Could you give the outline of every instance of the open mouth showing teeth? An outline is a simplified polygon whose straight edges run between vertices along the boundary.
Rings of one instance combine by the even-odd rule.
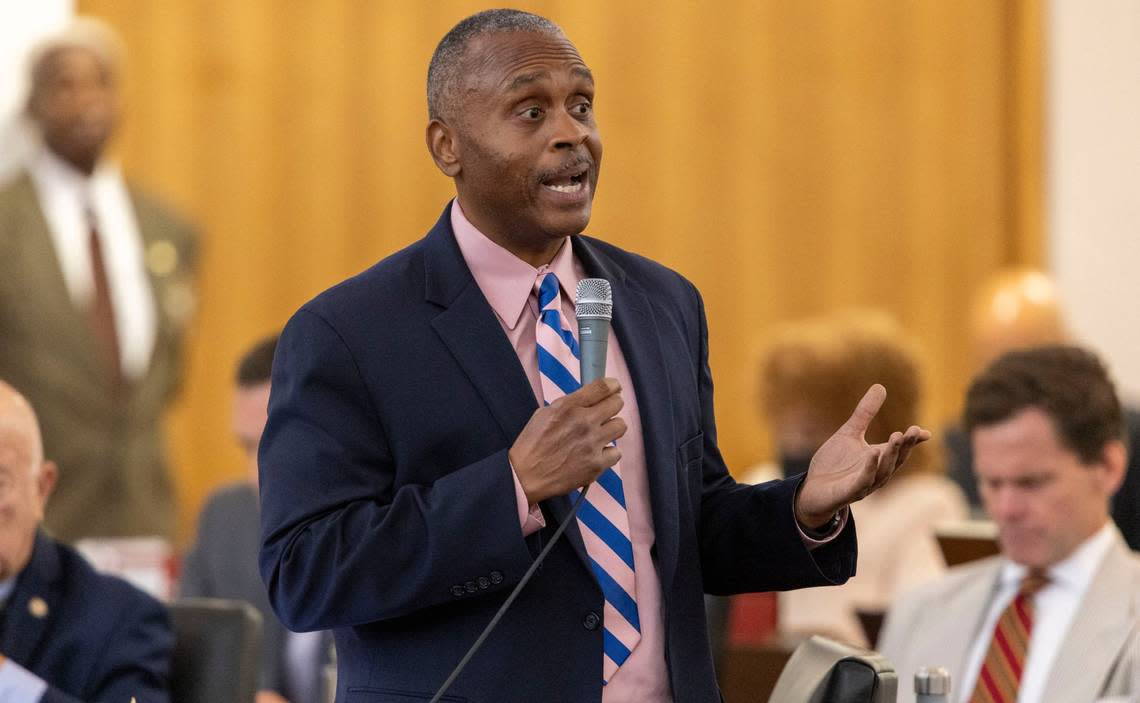
[[[554,179],[543,183],[544,187],[556,192],[565,193],[575,193],[581,191],[585,184],[585,180],[586,170],[576,174]]]

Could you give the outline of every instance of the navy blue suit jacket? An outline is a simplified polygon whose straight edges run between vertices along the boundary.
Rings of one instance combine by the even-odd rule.
[[[74,550],[41,533],[37,535],[31,560],[18,577],[6,606],[0,652],[50,684],[42,703],[72,703],[85,702],[128,703],[133,695],[138,703],[167,703],[171,653],[174,640],[166,610],[160,602],[117,577],[99,574]]]
[[[261,570],[273,605],[286,625],[296,629],[336,628],[339,701],[377,703],[430,697],[484,627],[569,509],[568,497],[544,502],[549,527],[523,539],[507,451],[538,405],[514,350],[464,262],[450,227],[450,207],[425,238],[306,303],[288,322],[276,351],[268,425],[260,449],[262,520]],[[591,238],[575,236],[571,242],[588,275],[609,279],[613,288],[614,328],[631,372],[642,421],[656,543],[653,550],[662,583],[667,662],[677,703],[718,700],[701,594],[772,590],[842,582],[855,571],[853,522],[837,540],[809,554],[798,533],[792,509],[795,481],[753,487],[736,484],[727,472],[717,445],[704,307],[694,286],[665,267]],[[599,701],[601,696],[602,632],[596,625],[604,598],[586,561],[582,538],[573,524],[449,693],[452,701]]]

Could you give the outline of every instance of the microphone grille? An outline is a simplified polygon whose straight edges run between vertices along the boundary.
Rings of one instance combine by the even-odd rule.
[[[609,281],[599,278],[587,278],[579,281],[576,292],[575,305],[576,318],[600,318],[608,320],[612,319],[612,293]]]

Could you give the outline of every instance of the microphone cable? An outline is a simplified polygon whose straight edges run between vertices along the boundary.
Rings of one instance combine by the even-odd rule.
[[[560,538],[569,524],[574,520],[583,501],[589,486],[582,488],[581,492],[572,505],[571,510],[555,532],[551,539],[528,569],[496,613],[433,697],[429,703],[439,703],[442,697],[458,677],[467,664],[481,646],[523,589],[547,555]]]

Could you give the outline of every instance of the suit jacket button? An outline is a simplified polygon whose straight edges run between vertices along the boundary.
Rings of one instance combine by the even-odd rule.
[[[489,579],[485,576],[480,576],[477,580],[477,584],[480,590],[484,590],[488,588],[491,584]]]
[[[489,576],[492,584],[497,585],[503,582],[503,574],[498,571],[492,571]]]
[[[474,593],[477,591],[477,587],[474,581],[468,581],[463,585],[467,593]]]
[[[464,595],[465,591],[463,586],[457,585],[453,585],[450,590],[453,596],[460,597]]]
[[[597,613],[590,611],[583,617],[583,626],[588,630],[592,631],[597,630],[601,623],[601,618]]]

